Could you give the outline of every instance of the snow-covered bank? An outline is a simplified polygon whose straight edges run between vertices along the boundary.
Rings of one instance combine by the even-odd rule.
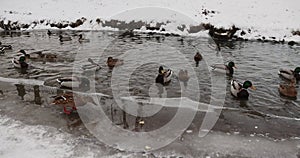
[[[26,125],[18,121],[13,120],[7,117],[0,116],[0,139],[1,143],[0,148],[0,157],[5,158],[21,157],[25,158],[40,157],[47,158],[58,157],[56,158],[65,157],[69,157],[72,155],[74,146],[71,143],[73,142],[66,143],[66,140],[70,140],[71,135],[58,131],[56,128],[43,126],[34,126]]]
[[[70,0],[58,1],[54,0],[50,1],[46,0],[32,0],[25,3],[21,0],[1,1],[0,14],[0,21],[2,21],[2,25],[10,23],[14,25],[20,24],[24,29],[42,29],[57,28],[56,24],[60,27],[65,27],[65,29],[98,30],[106,29],[110,26],[104,26],[105,22],[114,19],[121,21],[129,22],[133,20],[137,21],[141,20],[146,23],[151,24],[155,26],[156,22],[160,22],[169,23],[165,27],[166,31],[181,32],[186,35],[190,25],[196,26],[202,23],[207,24],[209,23],[218,28],[222,27],[229,28],[233,25],[241,29],[234,35],[247,39],[257,39],[295,41],[300,41],[300,35],[292,35],[292,31],[300,30],[298,16],[300,12],[299,5],[299,1],[295,0],[280,1],[264,0],[266,1],[249,0],[245,1],[233,0],[226,1],[222,0],[202,1],[188,0],[190,1],[174,1],[170,2],[157,0],[150,1],[142,0],[120,1],[116,0]],[[186,25],[187,29],[179,29],[178,27],[183,24]],[[84,17],[81,22],[77,20],[82,18]]]

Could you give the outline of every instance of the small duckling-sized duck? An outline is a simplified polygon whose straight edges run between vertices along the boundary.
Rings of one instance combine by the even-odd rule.
[[[108,57],[107,62],[108,67],[112,68],[116,66],[123,65],[123,60],[115,59],[112,58],[114,57]]]
[[[89,90],[90,88],[90,80],[88,78],[82,77],[75,77],[71,76],[73,77],[66,77],[60,78],[56,80],[60,85],[61,87],[66,88],[72,89],[74,88],[80,90]]]
[[[10,45],[2,45],[2,42],[0,42],[0,48],[4,50],[11,50],[12,48],[12,46]]]
[[[25,52],[24,50],[20,50],[19,52],[23,54],[21,54],[16,56],[12,59],[12,64],[13,62],[14,67],[18,68],[22,68],[27,69],[29,67],[28,60],[29,58],[30,60],[30,55]]]
[[[166,70],[165,71],[161,65],[159,68],[159,73],[157,77],[156,78],[156,83],[159,83],[163,85],[168,85],[166,84],[170,83],[172,75],[173,75],[173,71],[169,69]]]
[[[52,53],[44,53],[41,51],[36,51],[38,52],[34,52],[30,53],[30,59],[40,61],[55,62],[57,59],[57,55]]]
[[[73,40],[70,38],[72,37],[67,36],[63,37],[62,35],[59,35],[59,38],[60,42],[69,41]]]
[[[90,42],[90,40],[85,38],[84,38],[82,34],[79,34],[79,39],[77,40],[81,43],[82,42]]]
[[[198,52],[197,52],[194,57],[194,59],[196,63],[196,68],[199,64],[199,61],[203,60],[202,59],[202,55]]]
[[[300,67],[297,67],[293,70],[281,68],[279,69],[278,74],[282,77],[288,80],[292,81],[294,78],[298,81],[300,81]]]
[[[234,69],[233,68],[237,69],[237,67],[236,67],[234,62],[231,61],[227,64],[229,65],[219,64],[215,64],[210,66],[214,69],[211,70],[223,73],[226,73],[226,75],[232,76],[234,72]]]
[[[284,96],[295,99],[296,97],[297,99],[297,93],[295,85],[296,81],[295,77],[294,79],[291,80],[289,84],[280,84],[278,88],[279,93]]]
[[[242,84],[237,82],[236,80],[232,80],[231,83],[231,94],[235,97],[239,99],[248,99],[249,95],[248,91],[247,90],[249,87],[254,90],[256,90],[255,86],[253,86],[251,81],[245,81],[242,86]]]

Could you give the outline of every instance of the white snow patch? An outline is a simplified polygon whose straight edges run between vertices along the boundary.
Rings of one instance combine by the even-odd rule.
[[[73,153],[73,146],[70,141],[71,137],[69,134],[60,132],[56,128],[44,126],[39,125],[35,126],[23,124],[22,122],[16,121],[4,116],[0,116],[0,143],[1,141],[0,150],[0,158],[11,158],[15,157],[30,158],[61,158],[70,157]]]
[[[247,33],[244,37],[251,39],[257,39],[257,36],[263,36],[267,39],[273,39],[268,37],[274,37],[278,40],[282,39],[289,40],[300,41],[300,37],[291,35],[291,31],[295,30],[299,30],[298,16],[300,12],[299,6],[300,0],[288,0],[284,1],[264,0],[265,1],[249,0],[244,1],[236,0],[220,0],[202,1],[190,0],[182,2],[183,1],[139,0],[124,1],[116,0],[69,0],[59,1],[55,0],[51,1],[45,0],[32,0],[25,3],[20,0],[1,1],[0,12],[0,20],[6,20],[3,22],[8,23],[8,20],[23,23],[30,24],[34,21],[45,20],[44,24],[39,24],[33,28],[38,29],[44,28],[47,29],[50,27],[45,25],[46,22],[60,22],[65,21],[74,22],[84,16],[87,20],[83,25],[74,29],[89,30],[98,30],[107,29],[94,22],[97,18],[104,20],[116,19],[128,22],[134,20],[136,21],[141,20],[150,23],[171,21],[172,25],[166,26],[176,32],[178,24],[191,24],[210,23],[215,26],[228,28],[234,25],[244,30],[252,29],[252,33]],[[206,15],[203,14],[204,10],[208,11]],[[94,23],[88,23],[92,19]],[[66,28],[70,30],[75,28]]]

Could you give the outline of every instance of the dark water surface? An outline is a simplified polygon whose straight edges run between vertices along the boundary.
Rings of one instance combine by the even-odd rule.
[[[233,60],[238,68],[232,77],[227,77],[224,83],[227,88],[224,107],[218,120],[210,133],[204,138],[198,137],[199,129],[205,114],[204,110],[198,110],[192,123],[188,128],[188,132],[183,134],[171,144],[161,149],[146,154],[146,157],[180,156],[195,157],[295,157],[299,154],[300,116],[300,101],[299,82],[297,85],[298,99],[294,100],[280,96],[277,88],[280,83],[284,82],[277,74],[279,68],[283,67],[293,69],[300,64],[300,48],[286,45],[256,42],[227,42],[221,44],[221,52],[216,51],[214,42],[208,38],[185,37],[183,41],[180,41],[181,37],[142,34],[137,37],[125,38],[118,38],[119,32],[108,32],[52,31],[56,34],[49,37],[45,31],[32,31],[28,32],[0,32],[0,42],[13,45],[13,49],[0,56],[0,72],[2,78],[27,79],[30,83],[24,85],[20,84],[16,85],[0,80],[0,89],[3,93],[1,97],[0,114],[19,120],[27,124],[52,126],[72,134],[76,137],[87,136],[88,142],[83,142],[94,152],[100,147],[106,154],[120,152],[98,142],[78,120],[78,115],[74,114],[67,116],[62,112],[62,107],[51,105],[52,96],[56,95],[58,85],[55,81],[58,77],[80,74],[93,80],[95,91],[109,96],[100,99],[101,105],[109,119],[116,125],[128,130],[138,132],[152,131],[163,126],[171,120],[179,109],[175,107],[162,107],[154,116],[136,117],[132,114],[127,114],[119,106],[114,97],[125,97],[129,96],[174,98],[187,97],[196,102],[209,103],[211,96],[211,78],[209,65],[214,64],[209,62],[216,57],[223,57],[224,64]],[[34,60],[30,62],[32,67],[24,73],[12,67],[11,60],[21,48],[29,53],[40,51],[57,54],[58,58],[54,62]],[[230,93],[230,82],[232,78],[242,81],[249,80],[257,87],[256,91],[249,90],[250,98],[246,101],[236,100]],[[161,89],[157,88],[154,82],[158,69],[162,62],[175,72],[170,84]],[[188,90],[184,91],[183,84],[176,77],[180,69],[194,70],[195,74],[189,71],[191,77],[186,86]],[[106,60],[108,56],[124,59],[124,65],[112,70],[106,66]],[[91,65],[86,58],[91,58],[102,67],[99,71],[88,70],[80,71],[74,68],[80,68]],[[192,58],[197,51],[204,52],[204,60],[202,60],[197,68]],[[74,40],[59,43],[58,34],[70,35]],[[84,34],[91,41],[80,43],[77,39],[80,33]],[[45,85],[35,87],[39,92],[34,93],[34,85],[36,80],[45,81]],[[134,157],[140,157],[139,153],[130,153],[121,151],[121,156],[130,154]],[[83,151],[82,145],[78,145],[76,150]],[[142,120],[146,121],[142,127],[138,122]],[[98,152],[95,156],[106,156]],[[75,152],[74,156],[78,156],[81,152]],[[112,87],[116,86],[117,91]]]

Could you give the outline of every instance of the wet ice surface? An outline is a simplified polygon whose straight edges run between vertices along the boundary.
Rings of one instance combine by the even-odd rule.
[[[277,72],[280,67],[286,67],[293,68],[299,64],[299,48],[282,45],[273,45],[269,43],[243,42],[229,42],[221,45],[224,62],[231,60],[235,61],[238,68],[233,77],[241,81],[248,79],[252,81],[257,88],[257,91],[250,91],[250,99],[246,101],[239,101],[230,96],[228,84],[224,108],[217,108],[217,110],[223,109],[219,118],[212,131],[204,138],[198,137],[199,129],[209,103],[211,92],[210,88],[211,82],[207,65],[203,60],[196,69],[193,59],[196,50],[193,45],[210,56],[204,56],[207,61],[221,54],[215,51],[213,42],[205,38],[196,39],[192,38],[185,38],[183,42],[179,41],[180,37],[147,37],[118,39],[118,32],[83,32],[91,42],[87,43],[80,43],[76,40],[80,32],[60,32],[71,36],[73,40],[69,42],[60,43],[57,35],[48,37],[45,31],[36,31],[32,32],[12,33],[2,34],[0,39],[3,43],[12,44],[14,49],[1,56],[1,78],[25,79],[29,81],[25,86],[1,80],[0,89],[4,93],[0,95],[1,103],[0,107],[1,121],[1,142],[5,142],[0,147],[1,157],[31,156],[56,157],[118,157],[122,156],[139,157],[162,157],[166,156],[185,157],[297,157],[299,153],[300,110],[299,101],[280,97],[277,91],[278,84],[283,81],[277,76]],[[107,117],[117,126],[125,130],[137,132],[149,132],[164,126],[172,119],[179,109],[170,105],[178,103],[178,98],[182,96],[187,97],[193,102],[200,101],[204,106],[199,106],[195,118],[187,130],[172,143],[158,150],[144,153],[140,152],[121,151],[108,146],[96,139],[78,119],[78,114],[67,116],[62,113],[62,108],[50,104],[56,92],[57,85],[54,81],[58,77],[70,75],[73,70],[73,63],[80,67],[89,64],[86,60],[89,56],[102,66],[102,70],[96,71],[93,82],[97,93],[112,96],[114,83],[120,88],[118,95],[123,98],[130,97],[121,90],[127,85],[123,82],[113,82],[114,73],[120,70],[132,72],[129,78],[129,88],[130,96],[136,97],[145,104],[140,111],[144,112],[153,109],[159,109],[155,115],[147,117],[137,117],[125,113],[117,103],[114,97],[98,97],[102,108]],[[200,100],[193,90],[181,92],[180,82],[174,77],[170,85],[166,87],[161,95],[153,84],[159,64],[155,62],[162,58],[169,64],[176,59],[176,53],[169,55],[167,51],[172,50],[178,50],[184,55],[195,70],[198,82],[192,78],[187,84],[187,88],[199,84],[200,93]],[[11,64],[11,59],[19,49],[25,49],[28,53],[41,50],[47,53],[55,53],[59,56],[59,60],[55,62],[30,61],[34,67],[24,74],[13,68]],[[126,58],[124,65],[112,72],[105,64],[108,55],[118,58]],[[164,106],[155,103],[149,107],[146,103],[149,97],[168,97],[171,103]],[[131,67],[125,64],[135,60],[125,53],[133,54],[138,53],[134,56],[142,62],[150,60],[154,62],[135,67]],[[47,86],[39,86],[39,99],[35,99],[33,84],[35,80],[44,81]],[[182,67],[177,66],[187,61],[183,60],[170,66],[174,71]],[[87,76],[94,76],[93,72],[85,71],[83,74],[75,68],[75,72]],[[184,108],[183,113],[189,114],[194,108]],[[126,107],[132,105],[128,99],[122,102]],[[143,53],[153,53],[147,59],[143,58]],[[119,79],[126,78],[126,74],[119,73]],[[142,126],[138,123],[141,119],[146,123]],[[231,78],[227,77],[225,82],[229,83]],[[167,56],[161,56],[160,51],[164,52]],[[299,85],[297,85],[298,95],[299,99]]]

